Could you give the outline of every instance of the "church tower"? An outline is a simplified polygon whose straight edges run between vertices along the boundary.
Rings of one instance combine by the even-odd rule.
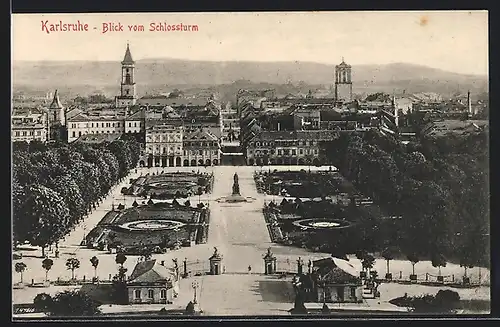
[[[65,125],[65,109],[62,105],[59,98],[58,94],[58,90],[55,90],[54,96],[52,101],[48,109],[48,119],[50,126],[63,125]]]
[[[137,100],[136,92],[135,73],[135,63],[133,59],[130,50],[128,42],[123,61],[121,63],[122,67],[121,80],[121,87],[120,96],[116,96],[116,107],[125,107],[135,105]]]
[[[335,97],[336,101],[343,102],[352,102],[352,89],[351,70],[351,66],[345,63],[342,57],[342,62],[338,65],[336,65],[335,70]]]

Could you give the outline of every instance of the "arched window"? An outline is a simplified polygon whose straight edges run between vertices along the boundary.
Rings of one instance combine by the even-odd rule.
[[[134,291],[134,295],[135,299],[141,299],[141,291],[142,290],[138,289]]]
[[[153,299],[154,297],[154,290],[150,289],[148,291],[148,297],[149,299]]]
[[[165,289],[161,289],[160,294],[161,299],[166,299],[167,295],[167,290]]]

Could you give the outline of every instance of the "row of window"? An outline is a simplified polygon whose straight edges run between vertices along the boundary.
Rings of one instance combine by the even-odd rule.
[[[110,123],[108,122],[102,122],[99,126],[99,122],[92,123],[94,122],[90,123],[86,123],[85,127],[83,128],[92,128],[96,127],[97,128],[102,127],[100,128],[109,127],[118,127],[116,128],[122,127],[121,123],[119,122]],[[139,128],[143,127],[144,124],[141,122],[129,122],[127,127],[132,127]],[[71,127],[74,128],[78,128],[78,124],[72,122]],[[122,126],[125,127],[125,124]],[[82,127],[81,125],[80,128]]]
[[[107,130],[105,131],[103,130],[99,131],[95,131],[93,130],[89,132],[91,133],[83,133],[83,135],[88,134],[105,134],[114,133],[114,131]],[[74,139],[75,136],[76,138],[77,132],[73,131],[72,132],[71,134]],[[78,131],[78,136],[78,137],[82,136],[82,131]]]
[[[270,154],[274,155],[276,153],[274,149],[270,149],[272,150],[249,150],[247,154],[252,155],[255,153],[255,155],[259,155],[263,154],[265,155]],[[293,156],[297,155],[297,150],[295,149],[279,149],[277,150],[277,154],[278,156],[287,155],[293,155]],[[298,155],[308,155],[317,154],[319,153],[318,149],[299,149],[298,153],[300,154]]]
[[[209,156],[211,155],[209,154],[216,155],[217,155],[218,150],[211,150],[213,151],[207,150],[183,150],[184,157],[185,156],[191,155],[193,156],[197,155],[204,156],[202,155]],[[160,149],[159,147],[154,148],[150,147],[147,147],[148,154],[149,153],[160,153]],[[174,153],[174,149],[172,147],[169,152],[168,150],[167,152],[167,148],[162,148],[163,152],[161,152],[163,154]],[[177,151],[180,151],[180,148],[177,148]]]
[[[134,291],[134,297],[136,300],[142,298],[142,291],[139,289],[135,290]],[[160,298],[162,299],[166,299],[167,297],[167,290],[165,289],[161,289],[160,292]],[[154,290],[150,289],[147,292],[147,298],[150,299],[154,299]]]
[[[275,141],[269,142],[263,141],[251,142],[250,141],[249,146],[253,147],[254,146],[258,147],[262,146],[265,147],[272,146],[270,147],[281,146],[306,146],[317,145],[317,140],[301,140],[285,141],[277,140]]]
[[[23,136],[34,136],[32,135],[40,136],[42,135],[42,131],[38,130],[35,134],[35,131],[16,131],[14,132],[14,136],[18,137]]]

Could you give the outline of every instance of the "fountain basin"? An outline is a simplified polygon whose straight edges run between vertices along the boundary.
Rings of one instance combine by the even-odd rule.
[[[170,230],[177,229],[186,225],[186,224],[178,221],[168,220],[141,220],[137,221],[128,222],[118,226],[120,228],[132,231],[149,231]]]
[[[310,219],[303,219],[293,222],[293,226],[294,225],[301,228],[312,229],[320,229],[324,230],[331,229],[329,230],[347,228],[353,226],[350,222],[343,220],[333,219],[315,218]]]

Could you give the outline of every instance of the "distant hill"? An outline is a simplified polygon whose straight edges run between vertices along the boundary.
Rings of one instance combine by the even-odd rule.
[[[166,92],[174,87],[181,88],[206,87],[218,85],[230,85],[237,81],[246,80],[244,84],[261,83],[268,85],[300,84],[303,88],[308,85],[326,87],[333,83],[334,65],[306,62],[227,62],[194,61],[171,59],[150,59],[136,61],[136,79],[139,95],[161,91]],[[406,89],[406,93],[427,92],[436,92],[445,95],[452,94],[459,90],[463,93],[470,89],[473,94],[488,92],[488,80],[487,76],[466,75],[449,72],[424,66],[402,63],[380,65],[353,65],[353,92],[358,93],[387,92],[391,93],[395,91],[399,93]],[[120,62],[76,61],[49,61],[39,62],[17,61],[13,63],[13,83],[15,89],[50,89],[59,88],[61,93],[86,94],[97,92],[113,95],[119,91]]]

